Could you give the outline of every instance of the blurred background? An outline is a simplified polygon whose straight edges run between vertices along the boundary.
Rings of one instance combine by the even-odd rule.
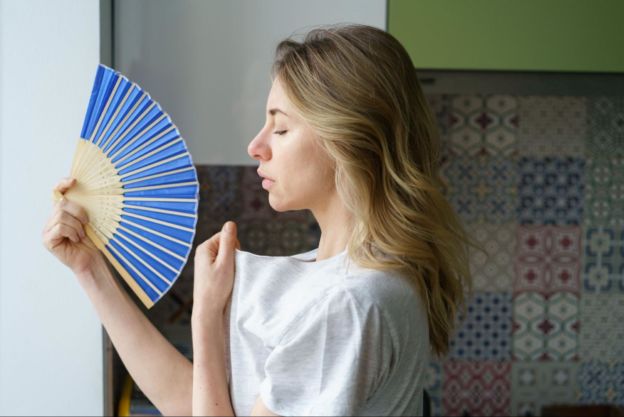
[[[57,180],[68,174],[98,62],[115,68],[149,92],[172,117],[186,141],[198,171],[201,188],[200,214],[195,245],[210,237],[228,220],[237,221],[242,250],[268,255],[290,255],[317,247],[320,232],[310,212],[274,213],[255,173],[256,163],[247,155],[246,146],[263,124],[274,48],[283,37],[303,34],[316,25],[344,22],[365,23],[391,32],[408,49],[442,134],[441,173],[447,184],[446,194],[472,235],[487,248],[488,256],[475,252],[470,259],[477,289],[446,358],[430,362],[427,385],[432,415],[563,415],[564,411],[605,416],[624,406],[624,59],[622,52],[624,4],[620,1],[558,0],[542,1],[460,0],[208,0],[0,0],[0,415],[119,415],[156,413],[132,383],[75,278],[41,245],[41,231],[52,209],[51,190]],[[146,314],[182,352],[191,358],[189,321],[192,304],[192,261],[188,265],[166,297]]]

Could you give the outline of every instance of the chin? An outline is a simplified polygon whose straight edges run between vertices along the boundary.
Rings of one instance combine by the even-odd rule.
[[[285,212],[289,211],[304,210],[296,204],[291,201],[284,201],[273,197],[269,193],[269,204],[271,208],[277,212]]]

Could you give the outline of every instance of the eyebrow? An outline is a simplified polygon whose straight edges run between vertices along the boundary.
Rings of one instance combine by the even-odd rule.
[[[273,108],[268,111],[268,113],[275,117],[275,114],[279,112],[288,117],[288,116],[285,112],[278,108]]]

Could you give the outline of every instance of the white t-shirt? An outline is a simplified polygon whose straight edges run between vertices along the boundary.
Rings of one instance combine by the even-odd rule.
[[[236,415],[250,415],[259,394],[269,410],[280,415],[421,415],[424,379],[429,359],[429,339],[426,312],[420,299],[404,277],[397,274],[362,268],[349,261],[346,250],[334,257],[315,262],[317,249],[292,256],[262,256],[239,250],[235,252],[235,280],[226,323],[229,328],[228,371],[231,400]]]

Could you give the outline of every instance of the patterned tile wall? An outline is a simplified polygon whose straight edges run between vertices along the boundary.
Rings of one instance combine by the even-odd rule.
[[[443,137],[443,155],[441,173],[448,185],[447,196],[470,232],[486,248],[487,256],[475,251],[471,258],[476,292],[454,338],[447,358],[430,363],[428,385],[434,415],[539,415],[542,406],[559,403],[588,404],[608,403],[624,406],[624,97],[481,96],[437,95],[428,97],[437,117]],[[267,255],[287,255],[315,248],[321,234],[310,212],[276,213],[271,209],[253,166],[198,166],[201,188],[200,216],[195,244],[215,234],[227,219],[239,224],[239,239],[244,250]],[[188,323],[192,304],[192,263],[191,261],[170,293],[149,312],[156,324]]]

